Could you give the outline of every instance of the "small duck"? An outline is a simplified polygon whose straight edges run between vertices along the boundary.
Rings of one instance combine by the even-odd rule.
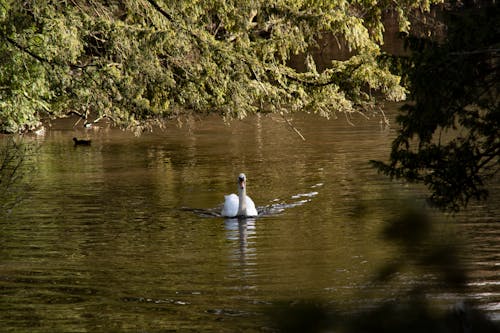
[[[90,146],[91,144],[91,140],[79,139],[78,140],[75,136],[73,139],[74,143],[74,146]]]

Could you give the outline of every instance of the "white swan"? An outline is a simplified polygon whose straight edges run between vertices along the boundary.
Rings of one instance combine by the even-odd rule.
[[[225,199],[224,206],[220,214],[225,217],[238,217],[236,216],[248,217],[257,216],[258,214],[254,203],[251,198],[246,195],[246,178],[245,174],[241,173],[238,177],[238,195],[235,194],[225,195]]]

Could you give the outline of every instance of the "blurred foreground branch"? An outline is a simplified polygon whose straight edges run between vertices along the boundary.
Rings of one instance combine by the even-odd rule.
[[[367,303],[366,299],[379,299],[370,293],[379,294],[380,290],[391,291],[382,301],[373,301],[368,305],[350,312],[323,301],[297,299],[279,303],[268,312],[273,327],[279,332],[360,332],[369,333],[424,332],[449,333],[500,332],[500,326],[489,318],[464,296],[467,292],[467,270],[462,261],[462,249],[452,232],[415,204],[402,204],[392,219],[388,220],[382,231],[382,237],[396,247],[395,255],[378,268],[368,286],[356,297],[363,302],[353,301],[357,304]],[[401,283],[401,276],[410,276],[410,282]],[[455,299],[455,304],[442,305],[449,302],[450,296]]]

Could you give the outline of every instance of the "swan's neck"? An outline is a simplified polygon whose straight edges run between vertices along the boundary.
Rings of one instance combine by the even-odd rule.
[[[246,216],[247,207],[246,206],[246,187],[244,186],[239,186],[238,189],[239,194],[239,198],[238,215],[241,216]]]

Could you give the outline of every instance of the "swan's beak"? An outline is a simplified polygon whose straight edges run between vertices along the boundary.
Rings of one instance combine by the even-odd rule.
[[[245,185],[245,180],[241,180],[240,178],[239,183],[239,185],[241,189],[244,189]]]

